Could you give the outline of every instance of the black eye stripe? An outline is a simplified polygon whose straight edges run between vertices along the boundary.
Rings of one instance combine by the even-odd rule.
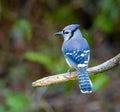
[[[67,34],[71,32],[65,31],[63,29],[63,34]]]
[[[63,31],[63,35],[65,33],[64,29]]]
[[[68,34],[70,32],[65,32],[65,34]]]
[[[79,28],[77,28],[73,30],[70,37],[68,38],[71,39],[74,34],[74,32]]]
[[[74,33],[78,28],[79,27],[75,28],[74,30],[71,30],[71,32],[67,30],[63,30],[63,34],[67,34],[71,33],[71,34],[68,40],[69,40],[73,37]]]

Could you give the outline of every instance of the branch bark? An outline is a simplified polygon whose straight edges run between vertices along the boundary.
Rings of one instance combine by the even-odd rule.
[[[69,80],[73,80],[77,79],[77,73],[76,71],[74,72],[70,73],[72,74],[67,73],[59,74],[51,76],[45,77],[34,82],[32,84],[33,87],[38,87],[47,86],[53,84],[64,82]],[[98,73],[104,72],[110,69],[111,69],[116,66],[120,64],[120,52],[119,54],[105,62],[101,64],[94,67],[88,68],[88,71],[89,75],[94,75]]]

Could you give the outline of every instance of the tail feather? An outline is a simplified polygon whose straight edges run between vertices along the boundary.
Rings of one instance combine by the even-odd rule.
[[[83,73],[82,74],[79,70],[78,72],[78,80],[80,89],[82,93],[91,93],[92,91],[92,83],[89,77],[87,72]]]

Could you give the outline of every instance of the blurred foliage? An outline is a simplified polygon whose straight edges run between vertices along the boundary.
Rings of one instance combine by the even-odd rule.
[[[49,75],[50,74],[57,74],[62,73],[67,71],[69,67],[67,65],[60,49],[63,40],[61,38],[52,38],[54,33],[57,31],[61,31],[63,27],[69,24],[76,23],[80,24],[80,29],[83,35],[87,40],[90,46],[91,50],[91,58],[89,66],[94,66],[112,57],[120,51],[120,0],[76,0],[72,1],[70,0],[66,1],[54,0],[53,1],[49,0],[44,1],[44,0],[38,1],[40,0],[0,0],[0,57],[0,91],[0,112],[40,112],[46,112],[50,109],[54,112],[64,112],[68,111],[71,112],[76,111],[89,112],[96,111],[105,112],[104,109],[108,110],[112,108],[112,110],[118,112],[117,109],[119,110],[119,94],[119,77],[120,71],[115,69],[109,72],[101,73],[95,76],[91,76],[95,93],[92,94],[91,99],[87,97],[87,95],[80,94],[79,88],[77,82],[78,81],[69,81],[65,83],[55,85],[45,89],[35,89],[33,94],[31,91],[31,85],[32,81]],[[104,99],[110,103],[115,102],[113,107],[102,104],[105,100]],[[104,110],[94,110],[98,108],[102,108]],[[47,98],[45,100],[44,97],[46,94]],[[106,97],[102,99],[103,101],[101,101],[101,97]],[[97,104],[97,108],[91,109],[96,106]],[[71,98],[75,99],[75,103]],[[49,102],[52,98],[52,103]],[[79,93],[78,97],[76,93]],[[77,107],[72,107],[75,105]],[[64,103],[68,101],[68,103]],[[64,106],[60,105],[64,104]],[[118,107],[114,107],[117,105]],[[117,103],[116,100],[117,97]]]
[[[26,110],[27,105],[28,107],[29,102],[30,102],[28,98],[25,94],[17,92],[14,92],[9,89],[10,88],[4,88],[6,89],[2,88],[1,88],[2,86],[1,84],[0,87],[1,89],[3,89],[0,94],[0,96],[4,95],[5,96],[4,105],[6,106],[1,105],[0,108],[0,112],[18,112]]]
[[[49,55],[41,53],[30,52],[26,52],[24,56],[25,58],[26,59],[30,61],[33,61],[40,64],[44,65],[46,69],[47,68],[50,72],[55,73],[61,73],[61,71],[64,71],[68,69],[66,69],[67,67],[65,63],[65,60],[61,57],[60,57],[58,62],[58,57],[53,57]]]
[[[98,5],[99,5],[99,10],[100,10],[99,14],[95,19],[94,25],[99,28],[106,32],[110,32],[112,29],[114,25],[114,22],[118,19],[119,13],[119,8],[118,8],[120,5],[119,6],[120,1],[118,0],[115,2],[112,0],[104,0],[106,1],[102,0]]]
[[[105,87],[106,85],[107,84],[108,84],[110,80],[109,81],[109,77],[103,73],[99,73],[98,75],[92,76],[91,75],[91,79],[93,84],[93,91],[98,91]]]
[[[12,66],[9,71],[9,76],[11,79],[12,80],[19,79],[20,80],[24,80],[25,76],[27,76],[28,71],[28,67],[25,63],[23,64],[21,63],[20,65]]]
[[[75,15],[72,9],[70,8],[72,7],[64,6],[62,7],[61,7],[57,10],[54,12],[52,16],[50,14],[51,19],[53,24],[57,24],[58,22],[59,21],[64,24],[64,23],[67,24],[68,24],[72,21],[76,21]],[[62,16],[61,17],[61,15],[62,15]],[[49,17],[49,19],[50,19],[50,18]],[[66,22],[66,20],[67,20],[67,21]]]
[[[31,27],[28,21],[24,19],[18,19],[20,20],[16,20],[14,23],[12,28],[10,29],[12,29],[11,34],[12,32],[11,36],[12,35],[15,37],[14,40],[19,39],[24,37],[27,41],[27,42],[31,42],[30,41],[32,37],[32,34]]]
[[[6,102],[5,100],[7,107],[8,105],[8,108],[9,112],[19,112],[24,110],[28,104],[28,102],[29,102],[27,97],[25,97],[24,93],[23,95],[19,93],[9,93],[6,98]]]
[[[93,46],[92,45],[91,37],[87,31],[83,31],[83,36],[87,41],[89,44],[89,46]]]

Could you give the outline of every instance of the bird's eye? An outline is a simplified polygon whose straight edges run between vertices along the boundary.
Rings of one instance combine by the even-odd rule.
[[[65,34],[68,34],[70,32],[66,31]]]

